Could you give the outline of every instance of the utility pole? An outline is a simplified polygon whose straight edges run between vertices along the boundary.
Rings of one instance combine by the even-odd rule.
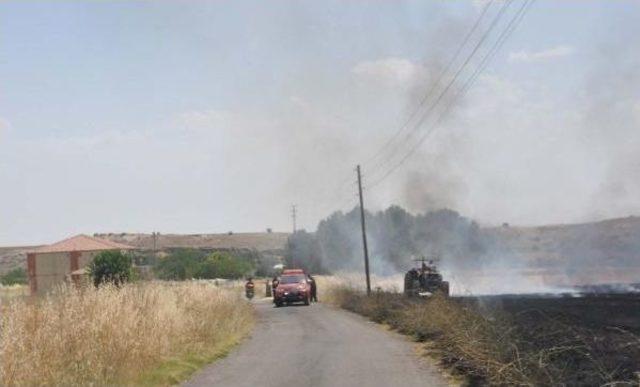
[[[292,212],[291,212],[293,224],[293,233],[295,234],[297,230],[296,219],[297,211],[297,207],[296,205],[292,205]]]
[[[291,262],[290,262],[293,267],[297,267],[296,264],[296,258],[295,239],[295,235],[297,231],[296,217],[297,215],[297,207],[294,203],[291,207],[291,214],[293,225],[293,232],[292,237],[288,239],[289,243],[289,247],[291,255]]]
[[[152,231],[153,245],[153,249],[154,253],[157,252],[157,241],[158,233],[154,231],[153,233]]]
[[[357,168],[358,188],[359,192],[359,198],[361,218],[361,226],[363,242],[365,266],[366,284],[367,295],[371,294],[370,278],[369,267],[369,258],[367,240],[366,234],[365,217],[363,198],[362,184],[361,171],[360,165],[358,165]]]

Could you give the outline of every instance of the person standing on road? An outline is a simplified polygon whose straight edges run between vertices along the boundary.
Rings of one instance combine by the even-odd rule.
[[[272,292],[274,300],[275,303],[275,299],[276,289],[279,284],[279,280],[277,276],[274,276],[272,280]]]
[[[311,292],[311,301],[316,302],[318,302],[317,295],[317,287],[315,279],[309,274],[308,275],[308,283],[310,284]]]

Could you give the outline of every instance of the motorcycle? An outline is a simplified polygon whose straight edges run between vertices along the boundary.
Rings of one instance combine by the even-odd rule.
[[[245,286],[245,292],[246,298],[250,300],[254,297],[255,293],[255,285],[252,283],[247,283]]]

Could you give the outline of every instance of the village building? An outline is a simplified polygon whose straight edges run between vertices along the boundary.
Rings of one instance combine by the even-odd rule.
[[[134,249],[133,247],[107,240],[81,234],[47,246],[42,247],[27,253],[27,268],[31,294],[44,293],[67,280],[72,280],[76,282],[84,275],[84,269],[100,252],[108,250],[116,250],[125,251]]]

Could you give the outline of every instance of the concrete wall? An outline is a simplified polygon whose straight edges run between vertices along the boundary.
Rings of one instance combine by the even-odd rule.
[[[63,283],[71,272],[82,268],[89,264],[100,251],[92,251],[88,252],[73,252],[51,253],[29,253],[27,259],[30,288],[32,294],[39,293],[44,293],[51,290],[57,285]]]

